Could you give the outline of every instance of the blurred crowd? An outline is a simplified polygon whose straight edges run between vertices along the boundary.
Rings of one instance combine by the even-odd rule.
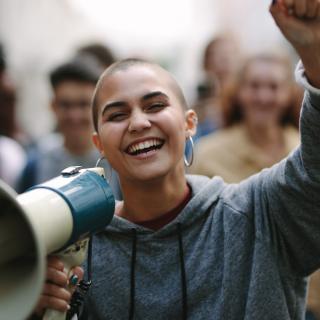
[[[290,55],[266,52],[247,57],[233,36],[229,34],[222,34],[211,39],[203,50],[202,59],[202,80],[193,84],[197,99],[189,106],[197,112],[198,129],[194,139],[194,163],[188,170],[193,174],[212,176],[220,176],[227,182],[232,183],[239,182],[285,158],[299,143],[299,113],[303,92],[295,83],[293,74],[294,66]],[[16,116],[16,104],[17,88],[10,77],[7,69],[5,48],[0,46],[0,178],[20,193],[35,185],[59,175],[64,168],[74,165],[86,167],[94,167],[99,157],[99,152],[94,148],[91,138],[93,130],[91,115],[91,99],[97,81],[103,70],[118,59],[105,44],[93,43],[77,49],[73,57],[58,65],[49,73],[47,79],[52,89],[51,111],[55,117],[56,125],[54,131],[36,140],[20,128]],[[307,319],[320,319],[320,276],[316,272],[311,278],[309,294]],[[116,198],[121,199],[121,189],[117,175],[105,159],[101,164],[105,169]],[[34,114],[34,125],[38,119]]]

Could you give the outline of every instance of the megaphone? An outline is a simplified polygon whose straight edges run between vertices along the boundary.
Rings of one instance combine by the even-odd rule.
[[[34,308],[40,296],[45,279],[46,263],[46,255],[58,252],[69,252],[74,243],[79,243],[95,232],[102,229],[109,224],[113,216],[115,207],[115,200],[110,187],[104,177],[104,172],[103,168],[82,169],[81,167],[71,167],[64,170],[60,176],[32,188],[26,192],[18,195],[4,182],[0,181],[0,316],[0,320],[23,320],[27,318]]]

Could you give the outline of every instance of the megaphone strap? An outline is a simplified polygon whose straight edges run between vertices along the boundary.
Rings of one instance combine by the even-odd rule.
[[[93,269],[91,268],[92,262],[92,246],[93,238],[91,235],[88,246],[87,267],[87,280],[83,280],[78,284],[77,285],[76,289],[71,299],[70,305],[70,309],[68,311],[66,316],[66,320],[71,320],[74,315],[76,315],[79,317],[84,300],[87,293],[92,283],[91,277],[92,275],[91,270]]]

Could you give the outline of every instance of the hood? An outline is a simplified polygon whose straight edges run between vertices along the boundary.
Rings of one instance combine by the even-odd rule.
[[[215,204],[225,186],[225,184],[220,177],[209,178],[204,176],[192,175],[187,175],[187,181],[190,186],[192,191],[192,195],[190,200],[178,216],[168,224],[159,230],[155,231],[133,223],[121,217],[115,216],[110,224],[105,230],[109,233],[118,233],[123,235],[127,235],[131,238],[133,229],[135,229],[137,234],[144,235],[145,240],[150,237],[151,238],[155,237],[160,238],[167,237],[171,235],[176,235],[177,224],[180,224],[183,229],[196,222],[200,218],[208,212],[208,208]]]

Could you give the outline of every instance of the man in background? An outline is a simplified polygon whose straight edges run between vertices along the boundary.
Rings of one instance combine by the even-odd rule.
[[[36,184],[41,183],[56,176],[60,175],[61,171],[67,167],[77,165],[85,167],[94,167],[99,157],[99,152],[93,146],[91,137],[93,132],[93,127],[91,117],[91,101],[95,86],[98,79],[103,70],[93,57],[85,56],[78,56],[72,60],[59,66],[52,71],[50,75],[50,81],[53,91],[53,95],[51,103],[51,107],[56,119],[57,127],[57,132],[51,134],[41,139],[37,142],[35,147],[30,153],[28,157],[28,162],[21,176],[19,187],[19,191],[22,192],[28,188]],[[105,160],[99,165],[104,165],[107,178],[109,178],[115,197],[119,199],[121,194],[118,183],[117,176]]]
[[[0,43],[0,179],[4,181],[12,187],[16,188],[17,180],[21,171],[25,165],[26,155],[22,145],[17,141],[20,136],[17,129],[15,119],[15,88],[8,74],[6,61],[4,51],[2,46]]]

